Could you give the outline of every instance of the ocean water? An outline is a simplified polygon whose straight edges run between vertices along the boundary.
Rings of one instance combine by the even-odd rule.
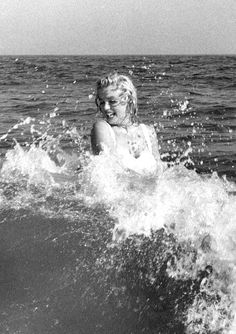
[[[1,56],[0,61],[0,83],[1,89],[0,114],[0,332],[14,334],[75,334],[79,333],[156,334],[236,333],[236,167],[236,95],[236,56],[21,56],[17,57]],[[100,76],[114,70],[130,75],[138,90],[139,117],[142,122],[155,125],[164,169],[154,175],[142,175],[125,170],[116,158],[104,154],[92,157],[90,145],[90,132],[93,122],[100,117],[94,103],[95,82]]]

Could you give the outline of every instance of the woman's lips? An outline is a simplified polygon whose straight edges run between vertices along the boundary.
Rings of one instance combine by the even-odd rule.
[[[115,115],[115,113],[106,113],[106,117],[109,119],[114,117]]]

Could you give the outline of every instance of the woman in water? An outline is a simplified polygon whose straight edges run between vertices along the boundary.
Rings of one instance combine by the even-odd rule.
[[[145,125],[138,122],[137,115],[137,96],[135,87],[129,77],[115,73],[102,78],[97,82],[96,99],[95,101],[98,109],[102,114],[104,119],[98,120],[93,126],[91,133],[91,138],[92,150],[94,154],[98,154],[103,151],[115,154],[124,167],[135,171],[139,173],[148,172],[152,173],[160,169],[161,163],[156,134],[154,127]]]

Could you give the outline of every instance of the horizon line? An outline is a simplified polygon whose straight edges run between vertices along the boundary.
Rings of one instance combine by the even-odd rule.
[[[33,57],[40,56],[60,56],[64,57],[73,56],[96,57],[111,56],[115,57],[115,56],[119,57],[126,56],[139,56],[143,57],[148,56],[236,56],[236,53],[227,53],[223,54],[219,53],[204,53],[200,54],[196,53],[191,53],[187,54],[183,53],[183,54],[178,53],[168,54],[170,53],[162,54],[149,53],[145,54],[146,53],[140,54],[93,54],[56,54],[47,53],[43,54],[0,54],[0,57],[14,57],[31,56],[35,56]]]

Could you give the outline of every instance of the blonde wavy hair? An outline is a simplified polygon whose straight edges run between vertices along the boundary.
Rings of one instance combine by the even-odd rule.
[[[130,107],[130,111],[133,122],[137,122],[137,114],[138,110],[137,101],[137,94],[136,89],[133,83],[129,77],[125,75],[119,74],[116,72],[107,75],[101,78],[97,81],[96,90],[96,101],[98,98],[98,91],[109,86],[113,86],[115,89],[119,89],[123,92],[124,96],[128,96],[128,104]]]

